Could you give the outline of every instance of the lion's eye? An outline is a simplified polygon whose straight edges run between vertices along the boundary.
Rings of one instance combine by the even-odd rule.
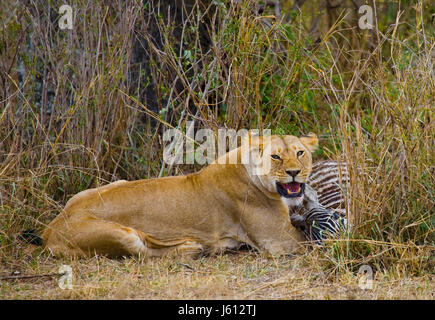
[[[297,152],[297,157],[299,157],[303,155],[305,153],[303,152],[305,151],[301,150]]]
[[[281,160],[281,158],[277,155],[271,155],[272,158],[277,160]]]

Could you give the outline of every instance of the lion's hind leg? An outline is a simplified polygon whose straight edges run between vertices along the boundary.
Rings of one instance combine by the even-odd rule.
[[[193,258],[196,258],[200,256],[204,253],[204,247],[198,242],[191,238],[184,238],[168,240],[159,240],[152,237],[144,233],[140,232],[141,237],[148,247],[153,252],[148,256],[181,256]]]
[[[66,215],[62,214],[52,221],[43,235],[45,246],[55,255],[80,256],[105,255],[111,257],[127,256],[132,255],[147,257],[157,257],[169,255],[173,255],[196,256],[202,252],[202,246],[198,243],[190,239],[184,239],[169,241],[160,241],[138,230],[128,227],[116,222],[108,221],[98,218],[91,214],[84,212],[67,217]]]
[[[56,218],[48,227],[49,231],[44,240],[46,247],[56,255],[67,255],[90,256],[95,254],[113,257],[131,255],[139,255],[146,256],[155,255],[154,249],[148,248],[139,231],[122,225],[116,222],[106,221],[89,214],[83,214],[78,216],[67,218],[61,215]]]
[[[175,247],[171,252],[171,253],[179,256],[183,256],[193,258],[197,258],[203,254],[204,253],[204,249],[202,245],[197,242],[193,241],[186,241],[186,242],[182,244]]]

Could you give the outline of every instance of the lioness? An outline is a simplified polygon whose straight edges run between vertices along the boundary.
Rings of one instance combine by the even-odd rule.
[[[274,254],[285,254],[295,252],[304,238],[290,223],[288,205],[298,205],[303,201],[305,184],[313,166],[311,152],[319,145],[315,133],[300,138],[293,136],[252,137],[248,139],[258,139],[256,146],[245,149],[237,148],[224,155],[226,160],[235,155],[239,164],[219,164],[219,159],[196,173],[186,175],[128,182],[123,180],[101,187],[80,192],[68,201],[63,211],[47,226],[42,235],[43,243],[54,254],[83,256],[97,254],[112,256],[134,255],[151,256],[160,256],[171,253],[185,253],[192,254],[204,251],[211,253],[230,248],[235,248],[244,242],[259,250]],[[251,162],[244,164],[240,162],[243,152],[252,153],[254,148],[262,154],[265,149],[270,150],[270,158],[261,160],[255,167]],[[263,167],[265,160],[269,161],[270,171],[260,175],[255,169]]]

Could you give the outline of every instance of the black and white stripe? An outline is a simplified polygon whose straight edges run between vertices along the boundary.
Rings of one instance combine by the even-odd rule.
[[[294,212],[290,216],[292,224],[301,232],[303,233],[307,241],[313,242],[320,245],[324,239],[331,238],[335,238],[340,236],[341,232],[346,227],[346,219],[341,217],[339,214],[323,207],[319,203],[317,207],[313,207],[306,212],[300,209],[298,214]]]
[[[338,213],[341,217],[346,217],[346,207],[349,208],[349,198],[347,192],[350,180],[347,163],[341,162],[329,160],[330,161],[320,161],[313,164],[312,171],[307,183],[317,192],[318,202],[326,208]]]
[[[304,234],[307,239],[315,242],[319,244],[325,239],[332,237],[339,237],[341,230],[345,224],[345,220],[336,213],[321,206],[316,208],[312,208],[309,212],[304,215],[305,225],[301,225],[301,230]]]
[[[298,207],[289,207],[290,218],[293,225],[302,232],[307,240],[317,244],[321,244],[323,240],[332,237],[339,237],[341,233],[347,226],[346,213],[346,207],[348,208],[349,200],[347,192],[350,180],[347,165],[337,161],[321,161],[314,164],[312,172],[307,182],[305,196],[303,204]],[[348,217],[350,212],[347,212]]]

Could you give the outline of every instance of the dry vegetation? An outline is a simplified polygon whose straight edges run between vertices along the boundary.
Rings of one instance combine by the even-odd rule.
[[[325,269],[322,265],[324,259],[323,254],[316,251],[292,258],[282,258],[270,259],[252,252],[239,252],[234,254],[191,260],[166,258],[143,261],[139,259],[129,258],[118,260],[96,257],[89,260],[57,260],[40,255],[35,258],[28,257],[13,265],[9,265],[10,270],[21,271],[16,276],[27,274],[43,275],[56,273],[62,263],[66,263],[73,268],[72,290],[61,290],[58,285],[58,277],[44,277],[15,280],[4,280],[0,293],[3,299],[227,299],[431,299],[435,298],[435,282],[432,275],[410,276],[405,273],[392,272],[384,270],[375,274],[373,290],[362,290],[359,286],[359,278],[355,272],[347,271],[337,272]]]
[[[434,299],[435,239],[434,190],[434,117],[435,70],[434,9],[430,1],[387,2],[376,7],[377,21],[373,30],[358,29],[358,7],[363,1],[319,1],[281,1],[279,6],[254,6],[253,1],[238,1],[234,6],[228,1],[111,1],[100,5],[93,1],[74,0],[74,29],[61,31],[58,27],[60,1],[6,1],[0,3],[0,278],[0,298],[80,298],[217,298],[313,298],[376,299],[405,298]],[[143,261],[133,258],[112,261],[102,257],[75,261],[54,259],[40,249],[22,242],[17,236],[24,230],[32,228],[39,230],[56,215],[69,198],[79,191],[123,178],[129,180],[185,173],[197,170],[199,165],[167,166],[163,164],[161,134],[168,127],[185,127],[185,121],[195,119],[197,128],[269,128],[277,134],[298,134],[314,131],[321,137],[321,149],[315,155],[316,159],[341,157],[350,163],[352,184],[351,220],[354,227],[351,233],[298,257],[269,259],[250,251],[190,261],[167,259]],[[59,290],[55,277],[23,278],[22,275],[43,275],[55,272],[61,264],[71,264],[74,274],[74,290]],[[358,268],[366,263],[375,270],[375,290],[364,291],[358,288]]]

